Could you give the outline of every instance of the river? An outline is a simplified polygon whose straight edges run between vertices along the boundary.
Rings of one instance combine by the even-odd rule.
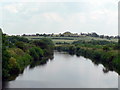
[[[48,60],[46,64],[42,65],[38,65],[33,68],[29,68],[29,66],[24,70],[23,74],[20,74],[15,80],[7,82],[5,86],[7,88],[118,88],[118,75],[116,72],[112,71],[110,71],[106,72],[104,66],[101,64],[97,65],[93,63],[90,59],[87,59],[83,57],[82,56],[78,57],[75,55],[70,55],[66,53],[62,52],[56,52],[55,50],[53,60]]]

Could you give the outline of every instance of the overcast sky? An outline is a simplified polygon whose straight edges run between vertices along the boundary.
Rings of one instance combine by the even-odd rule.
[[[110,35],[117,35],[118,33],[118,1],[120,0],[79,0],[79,2],[68,1],[62,0],[58,2],[56,1],[46,2],[49,0],[44,0],[44,2],[40,2],[40,0],[18,0],[15,2],[16,0],[2,0],[0,4],[1,8],[0,9],[0,15],[2,15],[0,18],[0,25],[3,30],[4,33],[11,34],[26,34],[45,33],[62,33],[66,31],[69,31],[75,33],[87,32],[85,33],[91,32],[95,32],[99,34]]]

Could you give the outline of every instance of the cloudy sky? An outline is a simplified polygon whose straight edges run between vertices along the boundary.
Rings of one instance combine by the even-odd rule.
[[[99,34],[110,35],[117,35],[118,33],[118,1],[120,0],[74,0],[74,3],[73,0],[65,0],[56,0],[58,1],[52,0],[47,1],[49,0],[44,0],[44,2],[39,0],[2,0],[0,4],[0,25],[3,30],[4,33],[11,34],[25,34],[46,33],[62,33],[66,31],[69,31],[75,33],[79,33],[84,32],[86,33],[91,32],[95,32]]]

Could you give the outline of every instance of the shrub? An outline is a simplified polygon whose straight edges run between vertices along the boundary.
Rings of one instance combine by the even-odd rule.
[[[33,58],[35,60],[40,60],[43,56],[43,50],[41,48],[37,47],[34,47],[29,49],[29,53]]]
[[[111,49],[107,46],[105,46],[104,45],[103,50],[107,52],[108,51]]]

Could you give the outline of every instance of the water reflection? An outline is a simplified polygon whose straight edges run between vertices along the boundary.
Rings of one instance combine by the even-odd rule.
[[[34,63],[34,61],[30,64],[29,68],[32,69],[37,66],[43,66],[47,64],[48,60],[51,60],[51,62],[54,58],[54,56],[52,55],[48,57],[43,59],[44,60],[36,61]]]
[[[62,53],[56,52],[54,54],[54,58],[52,61],[48,60],[45,62],[41,64],[40,62],[33,63],[23,71],[25,72],[20,76],[17,77],[15,81],[11,81],[6,84],[9,84],[5,87],[12,88],[117,88],[118,86],[118,77],[117,73],[109,71],[109,68],[105,68],[102,64],[98,64],[98,66],[95,66],[91,60],[83,57],[82,56],[78,57],[76,55],[72,55],[72,56],[66,53],[60,52]]]

